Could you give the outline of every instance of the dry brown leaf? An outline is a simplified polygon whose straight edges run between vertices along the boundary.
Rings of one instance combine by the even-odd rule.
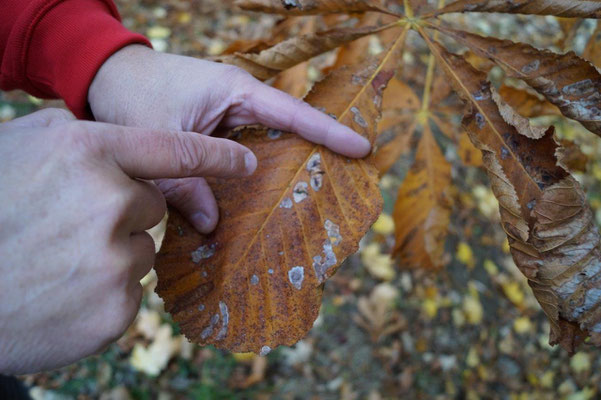
[[[452,81],[457,91],[470,107],[464,119],[464,125],[475,145],[482,151],[484,164],[490,177],[493,191],[499,201],[503,228],[507,232],[513,258],[523,274],[527,277],[536,297],[551,323],[550,344],[560,344],[570,352],[588,335],[595,344],[601,344],[601,268],[600,239],[591,211],[586,202],[584,193],[576,181],[560,166],[556,156],[558,146],[553,137],[552,127],[542,139],[532,139],[522,135],[516,128],[505,121],[492,98],[492,92],[484,74],[476,70],[460,57],[447,52],[442,46],[431,42],[422,30],[423,36]]]
[[[536,127],[531,125],[529,119],[516,112],[511,106],[507,104],[495,89],[491,85],[490,89],[493,101],[495,102],[501,115],[506,122],[516,128],[520,134],[533,139],[540,139],[546,134],[547,128],[543,127]]]
[[[387,13],[391,13],[382,6],[381,3],[375,0],[236,0],[235,5],[245,10],[288,15],[319,15],[342,13],[357,13],[371,11],[377,11]]]
[[[158,293],[165,301],[166,309],[180,325],[182,332],[192,341],[240,352],[250,351],[265,354],[279,345],[291,345],[307,334],[318,314],[323,284],[336,270],[342,261],[357,250],[359,241],[381,212],[382,202],[377,182],[378,174],[371,157],[365,160],[350,160],[304,140],[295,135],[264,129],[242,131],[240,142],[254,151],[259,161],[257,170],[251,178],[209,181],[221,210],[220,223],[215,231],[207,237],[199,234],[175,211],[169,221],[162,251],[157,259]],[[305,100],[309,103],[325,111],[374,142],[382,90],[393,74],[401,57],[405,34],[401,34],[392,48],[376,59],[336,71],[315,86]]]
[[[215,57],[214,60],[243,68],[257,78],[263,80],[269,79],[280,72],[340,46],[362,37],[381,31],[383,27],[372,27],[338,29],[308,34],[290,38],[258,53],[245,54],[241,53],[231,54]]]
[[[579,28],[584,20],[581,18],[569,18],[555,17],[562,31],[563,35],[556,43],[559,48],[563,50],[567,49],[573,41],[576,34]]]
[[[596,29],[592,34],[584,50],[583,57],[593,63],[596,67],[601,67],[601,24],[597,21]]]
[[[436,15],[457,12],[497,12],[521,14],[552,15],[562,17],[601,18],[601,2],[594,0],[460,0],[446,6],[437,12]]]
[[[375,164],[381,175],[385,174],[398,159],[402,155],[408,153],[412,148],[411,144],[416,125],[415,119],[414,115],[407,114],[406,111],[416,112],[420,109],[421,103],[420,99],[410,87],[404,82],[396,78],[392,78],[389,83],[383,96],[382,109],[382,116],[378,124],[378,131],[379,135],[376,143],[377,147],[375,158]]]
[[[306,94],[309,87],[309,80],[308,75],[309,71],[309,61],[305,61],[293,67],[279,73],[276,77],[272,86],[298,98],[303,98]],[[300,34],[308,34],[314,30],[315,28],[316,17],[295,17],[298,18],[311,18],[301,26]]]
[[[428,124],[423,127],[422,137],[418,145],[414,162],[399,190],[393,214],[396,229],[395,236],[396,243],[394,251],[400,258],[402,264],[410,267],[433,268],[438,268],[445,264],[443,259],[444,245],[447,234],[450,215],[450,208],[444,192],[450,184],[451,167],[444,157],[432,133]]]
[[[526,90],[513,87],[512,86],[502,85],[499,89],[499,93],[505,102],[506,102],[517,112],[524,117],[531,118],[546,115],[562,115],[557,107],[545,100],[538,97],[537,95],[530,93]]]
[[[411,87],[401,80],[393,77],[390,81],[386,91],[384,93],[382,105],[382,110],[411,110],[418,111],[422,103]]]
[[[408,154],[411,150],[416,124],[411,115],[405,115],[405,120],[398,123],[393,126],[389,136],[388,132],[378,135],[377,148],[375,155],[375,165],[381,176],[387,172],[402,155]]]
[[[586,172],[589,159],[586,154],[583,153],[580,147],[575,142],[564,139],[560,139],[559,142],[561,146],[559,159],[561,159],[563,165],[567,167],[569,171]]]
[[[339,51],[335,62],[331,69],[339,68],[344,65],[352,65],[361,62],[370,56],[370,43],[373,37],[371,35],[358,39],[342,46]],[[395,22],[397,18],[389,15],[378,13],[370,13],[362,14],[357,28],[364,27],[383,26]],[[395,40],[398,33],[393,30],[386,30],[377,36],[383,48],[388,48],[391,43]]]
[[[464,165],[475,167],[483,167],[482,152],[474,146],[466,132],[462,132],[459,139],[457,148],[458,154],[462,161]]]
[[[511,77],[521,79],[545,97],[548,101],[557,106],[566,117],[576,120],[592,132],[601,136],[601,75],[595,67],[572,52],[561,55],[545,50],[539,50],[529,45],[490,37],[484,37],[466,32],[440,27],[440,31],[449,35],[475,52],[496,62]],[[601,9],[601,2],[597,3]]]

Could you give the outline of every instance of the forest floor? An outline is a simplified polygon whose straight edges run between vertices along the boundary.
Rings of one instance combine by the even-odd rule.
[[[362,242],[360,253],[350,257],[326,286],[322,312],[308,336],[292,348],[278,348],[265,358],[247,354],[232,354],[209,347],[202,348],[187,342],[179,333],[154,291],[156,275],[146,276],[144,301],[138,318],[124,336],[104,353],[60,370],[23,377],[34,399],[218,399],[222,398],[261,399],[382,399],[393,398],[426,399],[554,399],[585,400],[601,397],[601,358],[597,349],[584,345],[571,359],[564,350],[548,345],[549,323],[510,256],[504,232],[500,229],[497,205],[482,171],[453,162],[453,215],[445,249],[448,264],[442,270],[406,269],[389,256],[394,241],[392,211],[397,190],[411,161],[411,154],[401,159],[381,182],[386,212]],[[125,26],[149,36],[157,50],[200,57],[218,54],[238,38],[261,38],[268,34],[276,21],[274,17],[237,11],[230,0],[183,1],[118,0]],[[475,30],[491,30],[500,37],[527,39],[535,36],[545,46],[546,35],[557,33],[557,24],[545,18],[508,17],[507,24],[475,20]],[[583,151],[590,156],[588,173],[582,176],[594,209],[600,206],[601,163],[599,138],[582,141]],[[16,92],[0,94],[0,120],[7,120],[57,102],[46,102]],[[559,131],[580,141],[577,126],[560,125]],[[585,24],[578,35],[590,35],[591,26]],[[445,156],[456,159],[450,146]]]

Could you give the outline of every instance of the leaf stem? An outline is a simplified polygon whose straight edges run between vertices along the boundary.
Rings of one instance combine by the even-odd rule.
[[[428,61],[427,72],[426,79],[424,87],[424,91],[422,99],[422,105],[421,110],[424,115],[429,110],[430,104],[432,86],[435,66],[435,59],[434,55],[431,51]],[[438,7],[439,9],[444,6],[445,0],[439,0]],[[434,40],[437,40],[438,36],[438,31],[436,31],[434,35]]]
[[[409,0],[404,0],[404,4],[405,16],[410,19],[413,19],[414,17],[413,9],[412,8],[409,2]]]

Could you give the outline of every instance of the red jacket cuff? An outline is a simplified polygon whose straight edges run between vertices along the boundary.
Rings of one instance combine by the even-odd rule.
[[[93,118],[89,109],[87,98],[88,89],[96,73],[103,63],[114,53],[125,46],[136,43],[151,46],[148,40],[141,35],[130,32],[121,25],[118,13],[113,3],[109,0],[48,0],[34,2],[25,13],[21,14],[11,33],[7,50],[17,51],[18,58],[6,66],[14,68],[10,73],[14,78],[17,87],[26,90],[35,96],[48,98],[59,97],[63,99],[70,110],[79,118]],[[20,48],[8,49],[13,43]]]

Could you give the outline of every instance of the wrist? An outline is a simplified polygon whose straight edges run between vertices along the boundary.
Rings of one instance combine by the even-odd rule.
[[[88,102],[93,115],[97,121],[109,122],[124,125],[128,123],[125,119],[128,114],[127,110],[132,106],[131,102],[138,96],[139,88],[137,82],[142,78],[146,69],[150,67],[150,61],[155,55],[155,51],[143,45],[135,44],[126,46],[114,53],[105,61],[97,72],[88,90]]]

